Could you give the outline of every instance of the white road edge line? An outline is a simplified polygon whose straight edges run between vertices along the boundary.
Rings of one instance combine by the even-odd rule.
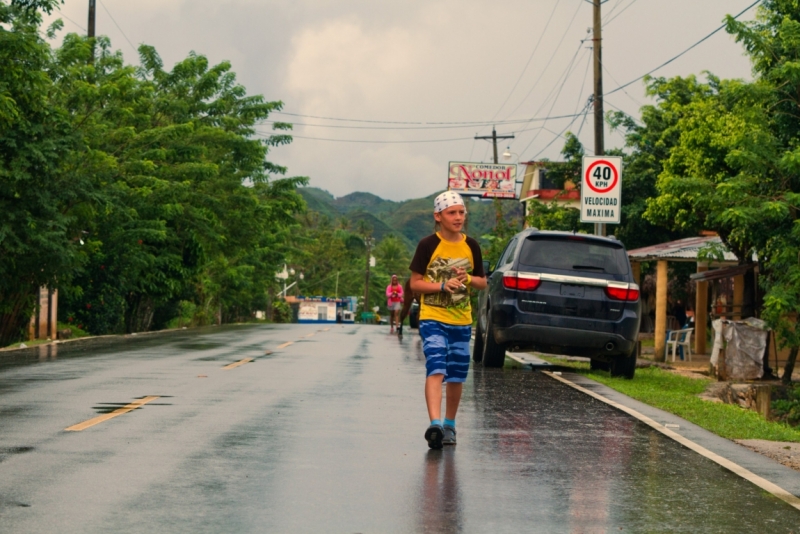
[[[555,375],[547,370],[542,373],[596,399],[622,411],[641,421],[661,433],[734,473],[754,484],[797,509],[800,510],[800,498],[769,481],[761,477],[741,466],[713,452],[669,429],[635,410],[620,404],[576,384],[560,376]]]

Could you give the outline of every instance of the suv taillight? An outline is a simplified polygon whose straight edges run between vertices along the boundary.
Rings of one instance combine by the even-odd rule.
[[[510,289],[529,291],[533,291],[537,289],[541,283],[540,275],[528,274],[520,275],[516,273],[508,273],[503,276],[503,284],[505,288]]]
[[[639,300],[640,292],[638,287],[634,285],[630,287],[624,287],[608,286],[605,290],[608,297],[614,300],[627,301],[631,302]]]

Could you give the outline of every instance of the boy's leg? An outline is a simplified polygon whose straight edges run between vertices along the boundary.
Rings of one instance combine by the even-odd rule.
[[[426,372],[425,395],[429,416],[431,421],[441,418],[442,387],[447,371],[447,341],[441,324],[435,321],[425,320],[420,322],[420,334],[422,338],[423,352],[426,358]]]
[[[449,382],[446,385],[446,405],[445,418],[451,420],[455,420],[462,394],[463,388],[463,383]]]
[[[467,378],[470,362],[469,344],[471,335],[471,326],[450,326],[446,328],[447,342],[447,367],[446,390],[446,419],[455,420],[460,402],[463,389],[463,383]]]
[[[425,387],[425,397],[430,420],[432,421],[441,419],[442,390],[442,385],[444,378],[444,374],[435,374],[427,377]],[[450,395],[448,394],[448,407]],[[448,393],[449,391],[450,384],[448,384]]]

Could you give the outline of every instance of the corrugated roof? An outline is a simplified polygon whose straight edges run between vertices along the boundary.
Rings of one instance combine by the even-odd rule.
[[[687,238],[628,251],[629,257],[633,260],[643,261],[652,260],[697,261],[697,256],[700,249],[712,243],[722,244],[722,240],[717,236],[700,236]],[[725,250],[723,259],[727,262],[738,262],[737,257],[732,253]]]

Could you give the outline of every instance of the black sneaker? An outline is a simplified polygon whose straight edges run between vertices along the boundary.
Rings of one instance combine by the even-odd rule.
[[[441,425],[430,425],[425,434],[425,439],[427,440],[429,448],[434,449],[441,449],[443,446],[444,430]]]
[[[455,427],[445,426],[443,427],[444,435],[442,442],[443,445],[456,445],[456,432]]]
[[[400,336],[402,336],[403,331],[402,333],[403,328],[402,325],[399,325],[397,328],[397,334]]]

